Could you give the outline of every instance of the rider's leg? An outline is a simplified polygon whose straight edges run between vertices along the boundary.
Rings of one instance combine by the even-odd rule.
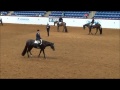
[[[91,28],[93,24],[94,23],[91,23]]]
[[[42,39],[40,39],[40,45],[42,45]]]

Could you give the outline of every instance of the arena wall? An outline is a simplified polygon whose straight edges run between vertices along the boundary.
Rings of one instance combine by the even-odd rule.
[[[1,17],[3,21],[3,23],[19,24],[31,24],[42,25],[46,25],[48,22],[50,25],[54,25],[54,21],[58,20],[58,18],[46,17],[24,17],[10,16],[1,16]],[[71,18],[63,18],[64,22],[66,22],[67,26],[82,27],[83,27],[83,25],[92,20],[90,19],[85,19]],[[99,19],[95,19],[95,21],[100,23],[102,26],[102,28],[107,28],[120,29],[120,20],[107,20]]]

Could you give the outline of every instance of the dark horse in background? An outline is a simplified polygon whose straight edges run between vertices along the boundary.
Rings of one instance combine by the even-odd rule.
[[[91,30],[96,28],[96,33],[95,33],[96,35],[99,29],[100,33],[101,35],[102,33],[102,29],[101,24],[97,23],[94,23],[96,24],[91,26],[91,23],[88,23],[84,25],[83,26],[84,31],[86,26],[87,28],[88,26],[89,32],[89,34],[92,34]]]
[[[54,43],[43,40],[42,43],[42,45],[40,45],[37,43],[35,43],[35,40],[30,39],[26,41],[26,44],[24,49],[22,53],[22,55],[23,57],[26,53],[26,51],[29,58],[29,52],[32,57],[32,55],[31,51],[33,47],[34,48],[40,49],[40,52],[38,56],[39,58],[41,53],[43,50],[44,58],[47,58],[45,57],[45,53],[44,49],[48,46],[50,46],[53,50],[54,51],[55,50]]]
[[[0,18],[0,22],[3,27],[3,25],[2,18],[1,20]]]
[[[66,25],[66,23],[65,22],[61,22],[61,23],[60,25],[58,21],[55,21],[54,23],[54,27],[56,23],[57,25],[57,30],[59,33],[59,27],[62,26],[63,26],[63,32],[68,32]]]

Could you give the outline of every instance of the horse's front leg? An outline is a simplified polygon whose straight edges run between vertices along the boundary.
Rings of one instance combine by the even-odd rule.
[[[91,32],[92,36],[94,34],[90,31],[93,29],[90,29],[89,35]]]
[[[98,28],[96,28],[96,31],[95,36],[98,31]]]
[[[63,27],[63,31],[61,32],[64,32],[65,28],[66,27]]]
[[[39,58],[42,51],[42,49],[41,49],[39,54],[38,56]]]
[[[29,47],[28,50],[28,54],[29,52],[31,57],[32,55],[31,51],[33,47]]]
[[[59,27],[58,25],[57,30],[59,33]]]
[[[91,29],[90,27],[88,35],[90,35],[91,31]]]

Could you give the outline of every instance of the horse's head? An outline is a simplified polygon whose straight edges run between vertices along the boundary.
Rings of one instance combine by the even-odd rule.
[[[51,43],[50,48],[51,46],[51,50],[52,48],[54,52],[55,50],[54,43]]]

